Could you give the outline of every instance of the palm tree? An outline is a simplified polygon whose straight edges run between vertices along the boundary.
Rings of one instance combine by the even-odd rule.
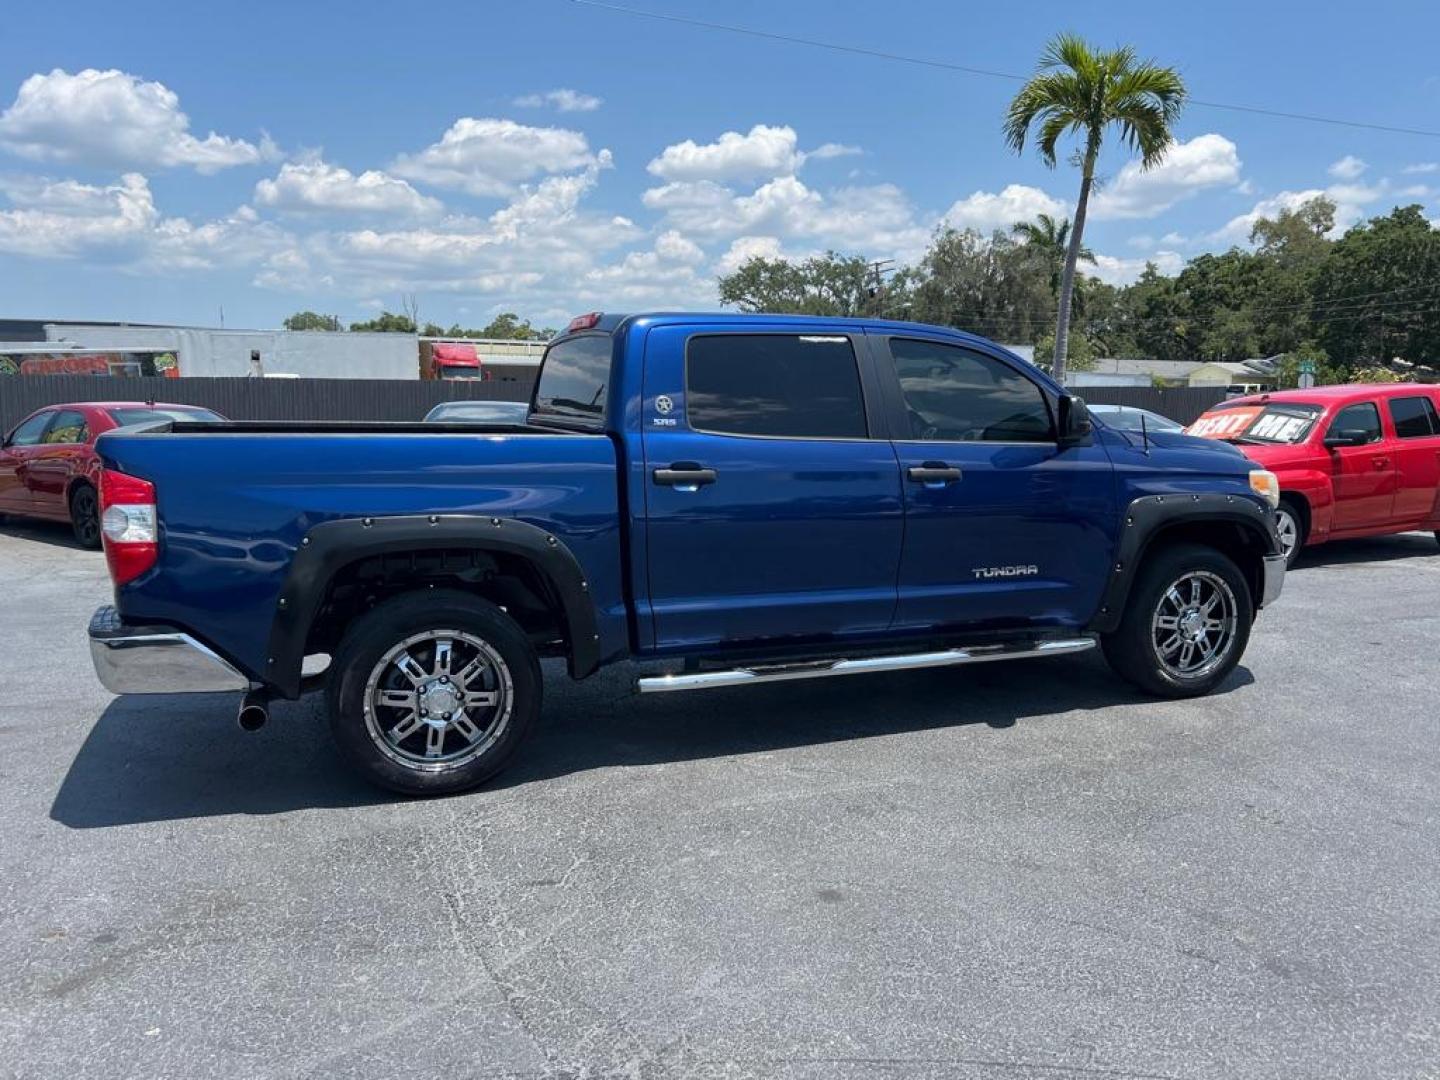
[[[1134,48],[1126,46],[1107,51],[1094,49],[1077,35],[1065,33],[1053,38],[1042,55],[1035,74],[1011,101],[1004,127],[1007,144],[1019,154],[1033,124],[1039,123],[1037,146],[1047,166],[1055,167],[1057,143],[1067,132],[1081,136],[1084,147],[1075,156],[1082,169],[1082,183],[1061,277],[1053,370],[1057,381],[1063,381],[1074,279],[1096,164],[1107,129],[1116,124],[1126,145],[1139,152],[1142,170],[1158,164],[1173,141],[1172,131],[1187,95],[1181,77],[1174,69],[1138,60]]]
[[[1063,269],[1068,251],[1068,241],[1071,225],[1069,220],[1058,221],[1050,215],[1041,213],[1034,222],[1016,222],[1012,227],[1012,234],[1020,239],[1024,247],[1034,252],[1050,271],[1049,285],[1052,295],[1058,298],[1062,282]],[[1072,293],[1074,313],[1083,315],[1083,290],[1077,281]],[[1076,261],[1095,262],[1093,251],[1081,245]]]

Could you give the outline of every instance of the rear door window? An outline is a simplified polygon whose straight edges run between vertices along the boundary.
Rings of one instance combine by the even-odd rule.
[[[1389,408],[1397,437],[1404,439],[1426,437],[1440,433],[1440,421],[1437,417],[1434,405],[1428,397],[1416,396],[1389,399]]]
[[[862,390],[853,344],[845,335],[754,335],[697,335],[688,341],[686,360],[686,406],[688,423],[693,430],[727,434],[798,438],[865,438],[868,433]]]
[[[1327,430],[1327,435],[1337,434],[1343,431],[1363,431],[1366,436],[1365,443],[1378,442],[1382,436],[1379,412],[1375,404],[1370,401],[1347,406],[1337,414]]]
[[[70,410],[63,410],[56,413],[55,418],[43,438],[44,444],[75,444],[84,443],[86,436],[86,418],[81,412]]]

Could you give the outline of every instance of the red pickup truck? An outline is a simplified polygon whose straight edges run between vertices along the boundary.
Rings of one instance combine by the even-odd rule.
[[[1435,532],[1440,541],[1440,386],[1413,384],[1359,384],[1284,391],[1235,398],[1212,407],[1186,430],[1188,434],[1229,441],[1278,477],[1282,492],[1276,524],[1289,561],[1293,562],[1302,547],[1330,540],[1422,530]]]

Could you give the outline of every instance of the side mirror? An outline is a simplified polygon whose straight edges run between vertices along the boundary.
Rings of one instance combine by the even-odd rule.
[[[1328,432],[1323,441],[1323,445],[1328,448],[1348,447],[1365,445],[1369,440],[1369,433],[1364,429],[1341,429],[1343,430]]]
[[[1078,396],[1066,394],[1059,397],[1058,408],[1058,444],[1061,449],[1091,444],[1093,426],[1084,400]]]

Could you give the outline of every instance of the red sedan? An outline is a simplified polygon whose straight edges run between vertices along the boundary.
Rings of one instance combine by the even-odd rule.
[[[50,405],[31,414],[8,433],[0,447],[0,514],[71,522],[77,540],[87,548],[100,548],[97,488],[101,467],[93,444],[98,435],[116,427],[164,419],[213,421],[224,419],[212,411],[191,406],[137,402],[104,402]]]
[[[1333,539],[1379,535],[1416,530],[1435,531],[1440,540],[1440,386],[1413,384],[1358,384],[1276,392],[1232,399],[1214,406],[1186,430],[1189,434],[1229,441],[1278,477],[1282,495],[1276,523],[1291,562],[1303,546]]]

